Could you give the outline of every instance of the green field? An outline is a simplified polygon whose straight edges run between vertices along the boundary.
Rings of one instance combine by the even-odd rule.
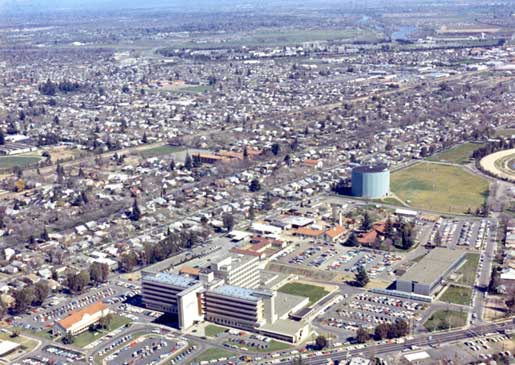
[[[216,337],[218,334],[226,332],[228,330],[225,328],[210,324],[205,327],[205,335],[209,337]]]
[[[178,152],[183,151],[186,149],[182,147],[175,147],[167,145],[162,146],[154,147],[141,151],[141,155],[145,158],[160,156],[174,153]]]
[[[434,155],[428,158],[429,161],[437,161],[453,163],[458,164],[464,164],[470,161],[472,152],[482,146],[482,144],[465,143],[458,146],[452,148],[446,151],[441,152]]]
[[[278,289],[278,291],[289,294],[294,295],[301,296],[309,298],[309,306],[317,302],[329,293],[322,287],[308,284],[293,282],[295,283],[289,283],[285,285]]]
[[[37,345],[37,341],[22,336],[12,337],[8,334],[4,332],[0,332],[0,341],[9,341],[21,344],[26,351],[30,351],[34,349]]]
[[[207,92],[213,88],[212,86],[204,85],[200,85],[198,86],[192,86],[182,87],[170,90],[173,93],[181,93],[194,94]]]
[[[82,348],[86,346],[110,332],[115,330],[122,326],[127,324],[131,322],[129,318],[122,316],[114,315],[111,323],[108,330],[93,331],[86,331],[78,335],[73,338],[74,340],[73,344],[74,346]]]
[[[230,36],[215,34],[200,34],[197,36],[193,35],[189,40],[183,40],[173,41],[162,49],[187,48],[225,48],[247,46],[247,47],[258,46],[285,46],[310,42],[345,39],[351,39],[355,41],[375,41],[382,38],[382,34],[367,28],[355,28],[353,29],[336,29],[332,30],[304,29],[283,29],[279,30],[273,29],[268,30],[264,29],[254,32],[238,33]]]
[[[452,328],[456,328],[465,326],[467,318],[467,312],[462,312],[447,310],[439,310],[434,312],[428,320],[424,323],[424,327],[430,332],[449,329]]]
[[[496,136],[501,137],[510,137],[515,134],[515,128],[510,128],[506,129],[501,129],[496,131]]]
[[[192,362],[194,363],[198,363],[202,361],[209,361],[218,359],[224,357],[228,358],[229,357],[235,355],[235,353],[226,350],[214,348],[212,348],[203,352],[198,356],[194,358]]]
[[[470,305],[472,297],[473,289],[468,287],[463,287],[452,285],[451,284],[439,298],[440,301],[457,304],[464,305]]]
[[[488,181],[481,177],[475,175],[460,167],[424,162],[393,172],[391,178],[391,188],[394,193],[409,205],[415,208],[444,212],[462,214],[466,213],[469,209],[473,212],[478,208],[482,207],[488,195],[489,186]]]
[[[8,169],[12,168],[16,166],[24,168],[33,165],[43,159],[37,156],[0,156],[0,169]]]
[[[472,286],[474,284],[478,265],[479,261],[480,255],[475,253],[467,253],[465,263],[455,272],[459,275],[462,275],[458,281],[459,283]]]

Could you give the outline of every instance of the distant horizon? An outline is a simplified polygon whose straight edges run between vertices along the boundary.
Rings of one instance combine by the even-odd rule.
[[[34,11],[41,12],[71,10],[117,10],[145,9],[156,8],[175,8],[183,10],[234,10],[234,6],[245,8],[277,6],[287,6],[298,5],[299,7],[309,5],[339,5],[344,6],[347,4],[354,6],[365,6],[373,4],[382,4],[383,0],[304,0],[300,3],[296,0],[147,0],[143,1],[139,0],[0,0],[0,9],[11,11]],[[434,0],[433,3],[450,2],[459,2],[456,0]],[[409,0],[414,3],[419,2],[424,3],[428,0]],[[408,0],[390,0],[390,2],[408,2]]]

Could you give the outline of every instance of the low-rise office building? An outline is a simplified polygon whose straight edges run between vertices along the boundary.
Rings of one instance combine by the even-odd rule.
[[[72,312],[65,318],[56,322],[53,328],[53,332],[60,335],[69,334],[73,336],[77,335],[89,329],[89,327],[98,323],[101,319],[109,314],[109,309],[103,302],[97,302],[81,310]]]

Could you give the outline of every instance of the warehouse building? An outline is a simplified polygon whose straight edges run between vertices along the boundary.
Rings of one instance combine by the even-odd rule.
[[[372,199],[386,197],[390,192],[390,172],[386,164],[380,164],[378,165],[366,165],[355,167],[352,171],[352,195],[357,197],[368,198]]]
[[[396,281],[396,289],[403,292],[419,294],[419,295],[432,296],[448,275],[457,269],[462,263],[465,257],[465,252],[461,251],[444,248],[435,248],[412,267]]]

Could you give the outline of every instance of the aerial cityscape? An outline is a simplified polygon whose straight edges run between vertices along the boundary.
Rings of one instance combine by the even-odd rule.
[[[294,365],[515,364],[515,1],[511,0],[148,0],[0,0],[0,365],[158,365],[289,364]]]

